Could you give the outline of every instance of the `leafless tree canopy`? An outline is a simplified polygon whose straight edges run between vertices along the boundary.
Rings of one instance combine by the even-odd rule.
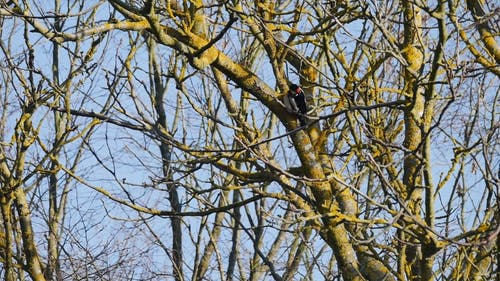
[[[0,0],[0,265],[3,280],[490,280],[500,280],[500,226],[499,221],[500,129],[500,8],[495,1],[466,0],[430,1],[296,1],[124,0],[62,1]],[[309,110],[306,116],[288,107],[291,84],[301,85]]]

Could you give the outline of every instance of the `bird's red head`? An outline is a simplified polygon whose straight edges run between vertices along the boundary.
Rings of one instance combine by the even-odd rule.
[[[291,84],[290,88],[292,92],[296,95],[297,95],[302,91],[301,87],[295,84]]]

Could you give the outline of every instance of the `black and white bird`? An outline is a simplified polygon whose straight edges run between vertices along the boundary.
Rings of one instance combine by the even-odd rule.
[[[307,125],[307,119],[306,115],[308,110],[304,92],[303,91],[301,87],[295,84],[290,85],[290,90],[288,94],[291,110],[297,113],[299,121],[300,121],[300,125],[303,126]]]

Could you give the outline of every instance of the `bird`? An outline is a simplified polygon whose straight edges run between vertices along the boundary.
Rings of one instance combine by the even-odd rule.
[[[290,86],[290,90],[288,94],[290,104],[292,111],[294,111],[298,116],[299,122],[300,120],[300,125],[303,126],[307,125],[307,120],[306,115],[308,110],[304,92],[303,91],[301,87],[295,84],[291,84]]]

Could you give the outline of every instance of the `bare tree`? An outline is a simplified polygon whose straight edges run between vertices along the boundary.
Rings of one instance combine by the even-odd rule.
[[[2,27],[22,25],[25,30],[2,35],[2,62],[3,75],[2,172],[3,265],[7,281],[26,272],[33,279],[112,279],[127,275],[143,279],[208,280],[318,280],[492,280],[498,270],[499,199],[498,111],[500,48],[497,43],[499,7],[477,1],[424,2],[420,1],[136,1],[56,2],[54,7],[44,7],[30,1],[10,1],[1,7]],[[85,188],[85,193],[103,202],[85,204],[103,217],[92,226],[108,230],[105,222],[117,224],[118,233],[99,231],[104,239],[82,243],[84,236],[96,230],[85,226],[80,233],[64,222],[64,216],[81,214],[81,210],[72,209],[74,186]],[[308,104],[307,116],[287,106],[294,84],[300,86]],[[63,242],[65,238],[87,255],[61,264],[61,253],[69,249]],[[51,68],[40,64],[43,47],[52,50]],[[47,224],[34,224],[30,213],[47,215]],[[14,118],[8,96],[14,96],[21,110]],[[22,55],[14,54],[13,41],[24,44]],[[53,134],[42,140],[39,128],[51,128]],[[42,179],[49,178],[48,196],[42,190]],[[95,271],[78,267],[90,259]],[[107,268],[97,249],[113,262]],[[47,236],[47,250],[41,250],[39,242]],[[41,116],[52,116],[53,125],[46,124]],[[84,224],[90,218],[83,216],[79,223]]]

